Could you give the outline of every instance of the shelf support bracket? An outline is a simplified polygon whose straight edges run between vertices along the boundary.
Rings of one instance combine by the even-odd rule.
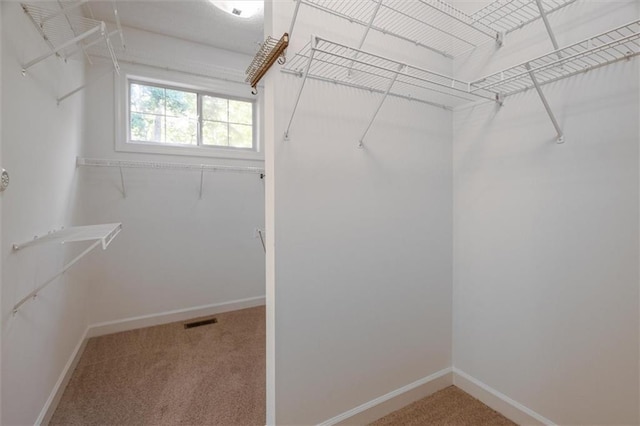
[[[311,37],[309,58],[303,74],[303,80],[300,86],[294,105],[293,110],[284,135],[284,140],[289,140],[289,132],[300,100],[303,89],[307,79],[311,64],[312,63],[317,46],[317,39],[313,34]],[[298,0],[299,5],[300,0]]]
[[[359,43],[358,50],[361,50],[362,46],[363,46],[366,39],[375,19],[381,6],[382,2],[382,0],[378,0],[373,13],[371,17]]]
[[[543,21],[554,48],[554,50],[559,50],[559,46],[556,38],[552,28],[549,22],[546,11],[544,9],[542,4],[542,0],[535,0],[541,17]],[[562,59],[562,56],[559,52],[558,55],[559,59]]]
[[[367,25],[359,43],[357,50],[361,50],[365,42],[369,32],[377,15],[382,3],[382,0],[378,0],[372,15]],[[348,71],[348,75],[351,76],[352,68],[354,64],[355,58],[356,60],[359,52],[355,52],[353,56],[353,60],[350,65]]]
[[[109,69],[108,71],[103,73],[97,77],[82,85],[69,92],[62,96],[58,98],[57,99],[57,105],[60,105],[61,102],[70,97],[76,93],[82,90],[88,86],[101,79],[105,76],[113,73],[113,69]]]
[[[36,297],[41,290],[42,290],[49,284],[62,275],[76,263],[95,248],[101,244],[101,240],[98,240],[76,257],[67,264],[57,273],[50,278],[45,282],[15,304],[12,310],[13,316],[17,313],[20,307],[30,299]]]
[[[296,4],[292,18],[289,31],[288,33],[290,38],[293,36],[293,32],[299,10],[300,5],[302,1],[303,0],[293,0]]]
[[[526,63],[525,66],[529,73],[529,75],[540,98],[552,123],[556,130],[557,134],[557,143],[559,144],[564,143],[564,135],[562,130],[557,121],[555,116],[552,111],[537,79],[534,73],[531,69],[530,63]]]
[[[358,147],[362,149],[364,145],[363,141],[370,129],[387,97],[396,81],[399,75],[406,67],[406,65],[400,65],[397,70],[393,77],[390,81],[388,86],[375,111],[372,116],[365,130],[360,138]]]
[[[122,167],[122,165],[119,165],[119,169],[121,181],[121,185],[123,198],[126,198],[126,190],[124,177]]]
[[[203,165],[200,171],[200,183],[199,196],[199,200],[202,200],[203,187],[204,173],[204,167]]]

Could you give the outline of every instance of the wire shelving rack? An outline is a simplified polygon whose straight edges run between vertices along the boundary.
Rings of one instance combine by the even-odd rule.
[[[631,58],[640,54],[640,21],[635,21],[584,40],[485,77],[471,83],[472,92],[479,91],[484,92],[488,90],[508,96],[535,87],[530,74],[534,73],[539,84],[543,85],[622,60]]]
[[[411,66],[367,52],[313,36],[311,41],[283,67],[282,72],[299,76],[302,81],[285,134],[287,140],[305,83],[308,78],[344,85],[382,94],[381,100],[359,142],[363,147],[363,141],[387,96],[396,96],[450,109],[478,100],[491,100],[502,104],[505,97],[532,88],[536,89],[557,132],[558,143],[564,142],[564,135],[542,90],[542,86],[568,77],[640,55],[640,19],[603,33],[485,77],[475,81],[464,81],[423,69]]]
[[[501,46],[505,34],[520,28],[559,10],[578,0],[497,0],[470,16],[443,0],[366,0],[361,1],[339,0],[298,0],[291,24],[289,34],[293,33],[300,5],[311,7],[360,25],[365,28],[364,33],[358,48],[362,48],[369,30],[377,31],[400,39],[439,53],[452,59],[473,49],[493,39]]]
[[[118,13],[114,1],[114,15],[118,30],[109,34],[105,22],[84,17],[77,10],[89,0],[80,0],[69,4],[59,3],[60,7],[57,9],[51,8],[49,4],[45,7],[39,4],[21,3],[22,8],[35,28],[48,46],[48,51],[22,65],[22,72],[24,76],[30,68],[43,61],[53,56],[66,60],[81,53],[91,62],[87,49],[102,43],[107,52],[115,71],[119,73],[119,64],[111,40],[112,36],[119,33],[124,44]],[[58,103],[85,87],[83,85],[62,96],[57,99]]]

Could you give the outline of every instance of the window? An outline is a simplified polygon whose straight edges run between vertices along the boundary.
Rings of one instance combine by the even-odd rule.
[[[128,79],[128,136],[126,140],[130,143],[201,147],[202,149],[215,148],[256,151],[256,141],[254,127],[254,102],[200,91]]]

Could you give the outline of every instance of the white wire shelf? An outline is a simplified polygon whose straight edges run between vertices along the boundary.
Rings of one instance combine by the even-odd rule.
[[[51,277],[15,304],[12,310],[14,316],[23,304],[34,298],[50,283],[63,274],[87,254],[99,245],[105,250],[122,229],[122,223],[114,223],[110,224],[104,224],[63,228],[59,230],[50,232],[46,235],[33,237],[35,239],[22,243],[12,245],[14,251],[22,250],[27,247],[47,243],[55,243],[62,244],[91,241],[93,242],[90,246],[68,263],[57,273]]]
[[[26,3],[20,5],[49,47],[50,51],[24,64],[22,68],[24,73],[33,66],[55,54],[65,59],[85,50],[89,46],[102,41],[108,50],[115,69],[118,70],[118,63],[104,22],[87,18],[78,14],[72,13],[76,8],[87,1],[82,0],[68,6],[57,9]]]
[[[12,248],[15,251],[31,246],[44,243],[56,243],[63,244],[75,242],[90,241],[99,240],[105,250],[113,239],[122,230],[122,223],[113,223],[111,224],[104,224],[63,228],[59,230],[50,232],[46,235],[34,237],[32,240],[18,244],[13,244]]]
[[[363,26],[386,34],[434,51],[449,57],[453,57],[496,37],[496,32],[491,28],[476,20],[442,0],[364,0],[360,1],[344,0],[298,0],[299,4],[303,4],[323,11]],[[292,21],[290,33],[292,33],[296,18],[297,12]]]
[[[241,173],[264,174],[264,169],[258,167],[230,166],[203,164],[192,164],[182,163],[160,162],[121,160],[97,159],[83,158],[79,157],[76,160],[77,166],[92,167],[125,168],[141,168],[150,169],[173,170],[184,170],[214,172],[232,172]]]
[[[313,36],[311,42],[292,58],[281,71],[302,77],[302,81],[285,134],[285,140],[289,139],[289,133],[300,99],[307,78],[315,79],[379,93],[383,96],[358,144],[363,147],[363,141],[387,96],[396,96],[450,109],[474,101],[486,99],[502,103],[504,97],[526,90],[535,88],[557,132],[557,143],[564,143],[564,134],[541,88],[546,84],[640,55],[640,19],[619,27],[475,81],[467,82],[420,68],[413,67],[396,61]]]
[[[291,23],[290,34],[293,33],[299,5],[303,4],[347,20],[365,27],[365,34],[359,48],[361,48],[367,33],[370,29],[395,37],[453,58],[467,52],[488,41],[495,40],[500,44],[504,34],[520,28],[542,17],[537,0],[497,0],[470,16],[443,0],[364,0],[360,1],[344,0],[297,0],[298,4]],[[541,0],[541,5],[546,15],[548,15],[578,0]]]
[[[469,83],[428,70],[404,64],[400,62],[353,48],[315,36],[313,41],[309,43],[282,67],[282,72],[303,77],[308,66],[307,77],[362,89],[378,93],[385,93],[391,81],[396,78],[388,94],[394,96],[414,100],[436,106],[449,108],[480,99],[494,99],[493,92],[478,90],[471,94]]]
[[[498,0],[493,2],[471,15],[473,20],[497,31],[507,34],[533,22],[541,18],[540,10],[535,0]],[[577,1],[578,0],[542,0],[541,3],[543,9],[547,15],[555,12]]]
[[[638,20],[563,48],[475,81],[471,83],[471,92],[484,92],[489,91],[509,95],[533,88],[535,84],[531,76],[533,74],[540,85],[546,84],[616,62],[634,57],[640,54],[640,20]]]
[[[123,197],[126,198],[127,194],[124,174],[123,169],[137,168],[142,169],[171,170],[194,171],[200,172],[199,200],[203,195],[204,175],[205,172],[222,172],[243,173],[258,174],[262,180],[265,176],[265,172],[264,168],[243,166],[231,166],[200,164],[173,163],[161,162],[139,161],[122,160],[93,159],[77,157],[76,161],[77,167],[91,167],[114,168],[119,169],[122,193]]]

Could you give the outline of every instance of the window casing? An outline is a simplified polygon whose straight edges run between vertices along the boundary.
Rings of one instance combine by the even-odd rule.
[[[116,78],[116,128],[115,149],[120,152],[197,156],[219,158],[263,161],[264,157],[259,141],[259,98],[251,98],[247,96],[250,92],[246,85],[232,81],[204,78],[172,72],[161,72],[143,67],[130,67]]]
[[[185,145],[231,149],[255,150],[254,113],[254,102],[220,95],[134,80],[128,80],[128,143],[156,143],[172,145]]]

